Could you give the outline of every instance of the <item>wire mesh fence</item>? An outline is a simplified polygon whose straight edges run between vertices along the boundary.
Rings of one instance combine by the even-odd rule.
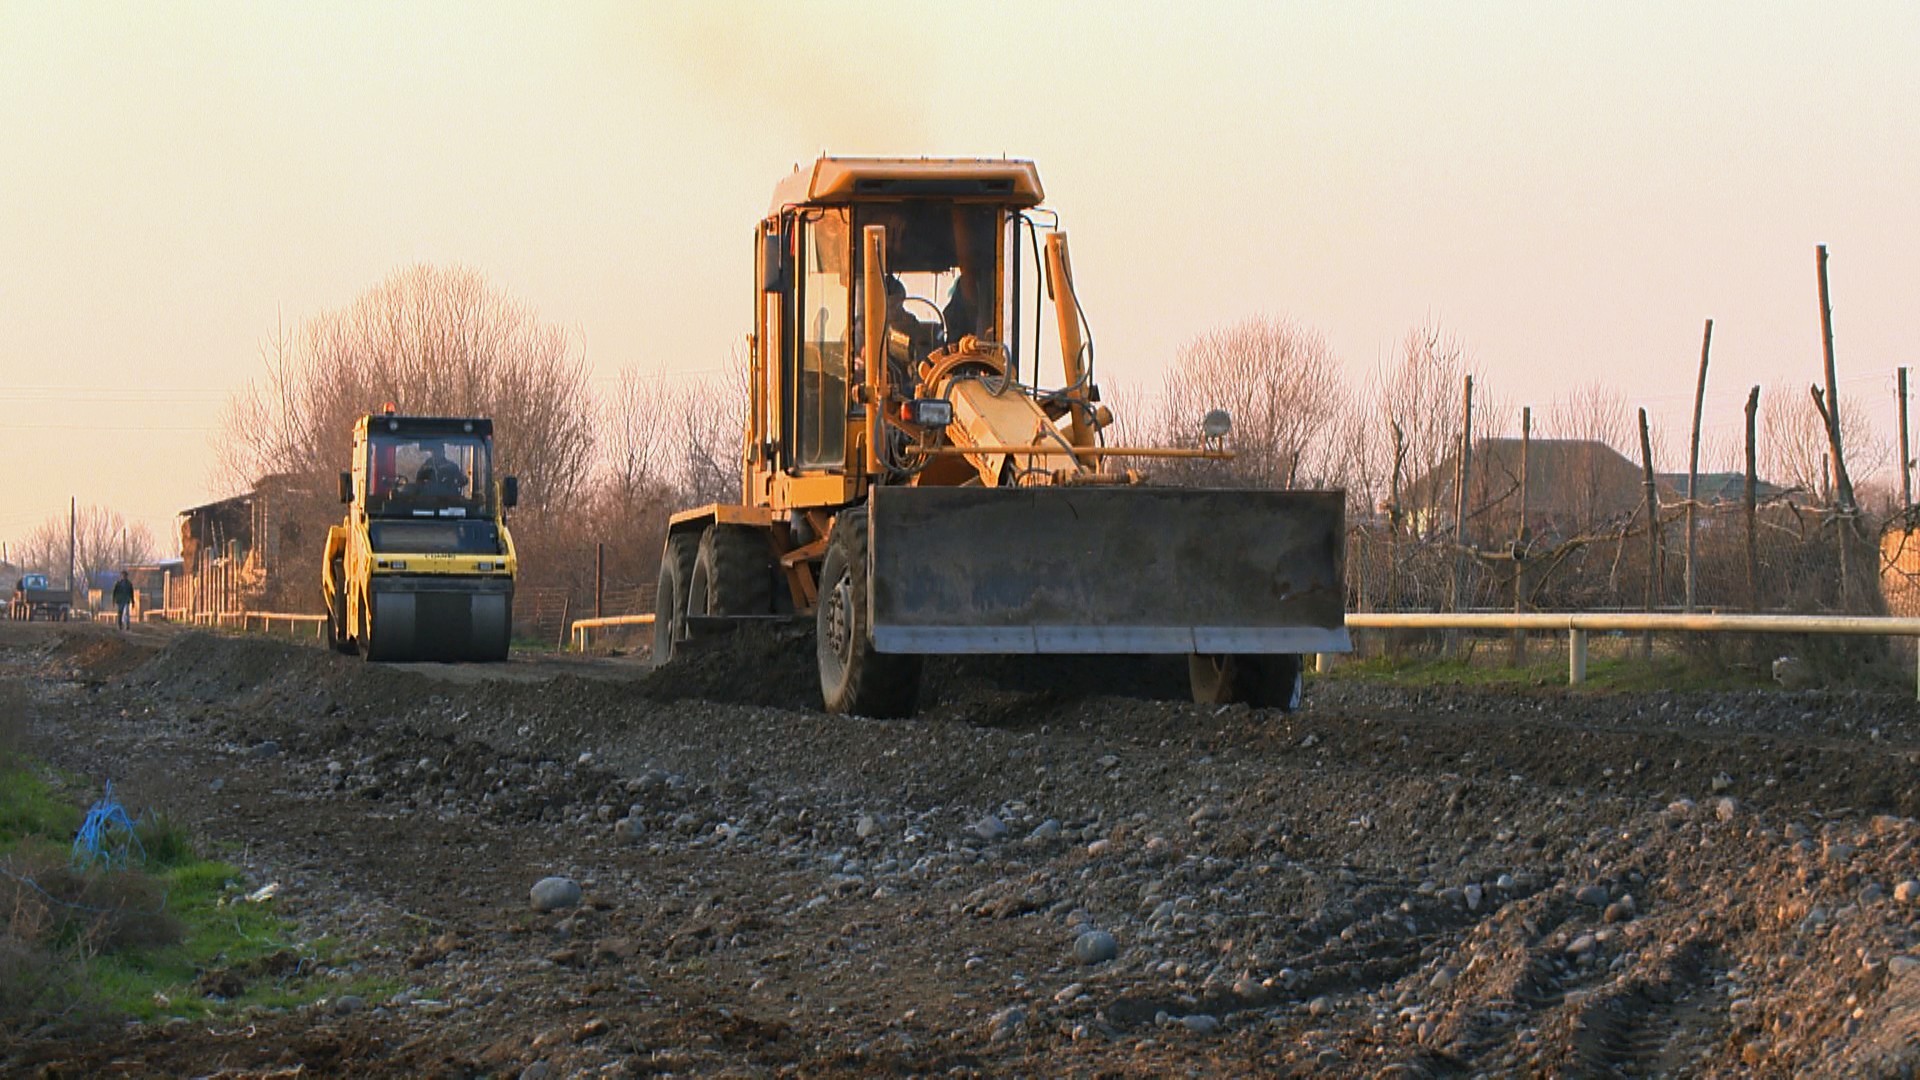
[[[1920,540],[1910,516],[1879,520],[1785,497],[1748,509],[1738,504],[1697,505],[1690,561],[1684,503],[1662,503],[1651,531],[1645,513],[1630,513],[1575,534],[1473,526],[1457,536],[1450,528],[1423,533],[1391,524],[1385,515],[1357,522],[1349,528],[1347,572],[1350,608],[1362,611],[1530,610],[1534,611],[1679,610],[1870,614],[1904,613],[1920,601]]]

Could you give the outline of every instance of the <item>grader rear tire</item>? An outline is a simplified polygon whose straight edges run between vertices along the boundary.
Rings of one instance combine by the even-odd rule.
[[[664,550],[657,580],[651,658],[655,666],[663,665],[672,659],[677,642],[684,638],[686,607],[694,564],[699,544],[699,537],[689,531],[670,534]]]
[[[1301,656],[1295,655],[1220,655],[1190,654],[1189,673],[1193,698],[1196,703],[1217,705],[1243,703],[1255,707],[1292,711],[1300,705],[1303,684]]]
[[[700,539],[690,577],[688,615],[751,616],[770,614],[772,610],[773,556],[767,538],[759,529],[746,526],[716,524],[708,527]]]
[[[865,506],[843,510],[836,519],[821,570],[819,601],[816,607],[817,658],[825,708],[830,712],[884,718],[910,716],[917,701],[922,662],[918,655],[882,654],[873,649],[868,623],[868,526]]]

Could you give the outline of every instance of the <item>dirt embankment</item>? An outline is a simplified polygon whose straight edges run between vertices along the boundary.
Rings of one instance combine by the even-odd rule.
[[[1298,715],[1204,708],[1155,696],[1178,676],[1157,668],[967,662],[933,664],[923,716],[891,723],[817,713],[805,640],[775,631],[708,642],[677,669],[555,659],[476,669],[368,666],[312,648],[195,633],[0,632],[0,666],[29,689],[39,754],[142,805],[162,806],[237,853],[307,933],[337,941],[321,977],[390,979],[394,994],[198,1024],[153,1025],[77,1035],[53,1026],[0,1055],[5,1068],[89,1075],[116,1061],[155,1074],[303,1067],[319,1074],[510,1076],[543,1064],[554,1075],[1045,1075],[1899,1074],[1920,1064],[1919,712],[1911,701],[1867,695],[1510,693],[1318,682]],[[579,882],[584,903],[544,914],[529,910],[528,887],[549,874]]]

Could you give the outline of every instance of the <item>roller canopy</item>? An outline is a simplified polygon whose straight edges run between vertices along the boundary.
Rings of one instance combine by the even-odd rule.
[[[958,488],[876,488],[870,497],[871,621],[874,648],[885,653],[1131,653],[1276,654],[1350,651],[1344,620],[1344,498],[1339,492],[1107,487]]]

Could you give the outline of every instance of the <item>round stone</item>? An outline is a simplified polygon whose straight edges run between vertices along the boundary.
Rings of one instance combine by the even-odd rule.
[[[555,876],[542,879],[530,889],[530,899],[533,909],[540,912],[553,911],[578,905],[582,897],[582,891],[579,885],[569,878]]]
[[[1100,964],[1115,959],[1118,951],[1117,941],[1112,934],[1101,930],[1089,930],[1079,935],[1074,942],[1074,955],[1079,962],[1086,965]]]

